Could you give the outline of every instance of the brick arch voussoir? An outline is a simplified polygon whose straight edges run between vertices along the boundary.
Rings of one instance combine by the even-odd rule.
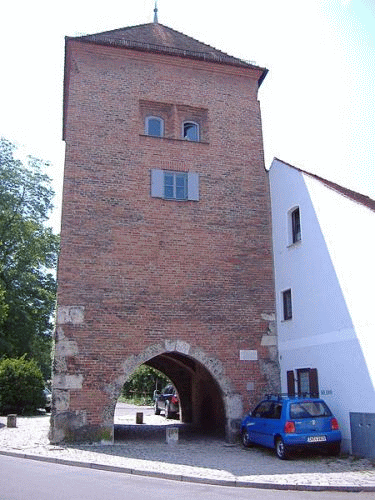
[[[155,357],[162,354],[175,352],[187,356],[200,363],[208,372],[217,384],[221,391],[222,396],[227,419],[231,420],[239,417],[242,413],[242,401],[239,395],[233,391],[230,379],[226,376],[224,367],[221,361],[214,357],[209,355],[202,349],[198,346],[194,346],[183,340],[171,340],[167,339],[161,343],[151,345],[138,354],[134,354],[125,359],[122,365],[121,375],[109,385],[108,390],[112,395],[113,399],[113,411],[122,388],[125,382],[138,367]]]

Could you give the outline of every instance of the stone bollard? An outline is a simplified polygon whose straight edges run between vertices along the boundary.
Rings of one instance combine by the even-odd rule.
[[[8,415],[7,416],[7,427],[10,428],[14,428],[16,427],[16,423],[17,415],[15,414],[10,414]]]
[[[167,444],[173,445],[177,444],[177,443],[179,439],[179,431],[178,427],[167,427],[166,430],[166,440]]]
[[[136,424],[143,424],[143,412],[137,412],[136,415]]]

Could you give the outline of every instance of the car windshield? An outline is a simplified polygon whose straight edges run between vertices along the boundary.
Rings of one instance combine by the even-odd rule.
[[[290,418],[294,419],[307,418],[326,417],[331,416],[331,412],[325,403],[321,401],[302,401],[297,403],[292,403],[290,406]]]

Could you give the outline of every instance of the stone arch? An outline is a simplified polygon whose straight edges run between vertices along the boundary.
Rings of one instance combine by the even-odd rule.
[[[206,419],[216,419],[216,423],[221,426],[227,440],[233,442],[242,414],[243,408],[241,396],[233,391],[231,382],[226,375],[221,361],[207,354],[204,350],[197,346],[193,346],[185,341],[179,340],[165,340],[164,342],[152,345],[140,353],[131,355],[123,361],[121,373],[106,389],[112,396],[112,405],[107,408],[107,424],[111,420],[113,425],[114,410],[119,396],[124,383],[140,365],[145,364],[158,368],[165,372],[175,384],[178,392],[185,392],[185,396],[181,397],[182,420],[186,422],[192,422],[204,427]],[[173,377],[172,364],[180,365],[188,372],[195,372],[192,381],[192,393],[186,396],[186,392],[180,390],[184,383],[181,377]],[[205,415],[205,404],[199,397],[199,389],[205,385],[205,394],[211,404],[206,406],[209,413]],[[214,408],[215,415],[210,414],[208,408]],[[169,368],[163,370],[163,359],[166,367],[170,361]],[[194,384],[199,384],[197,388]]]

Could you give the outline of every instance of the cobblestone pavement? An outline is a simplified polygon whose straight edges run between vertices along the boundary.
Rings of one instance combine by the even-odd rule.
[[[257,448],[244,449],[240,444],[228,444],[221,439],[191,433],[177,422],[166,421],[163,416],[146,415],[143,424],[136,425],[134,415],[115,418],[116,439],[114,445],[51,445],[48,440],[49,417],[45,415],[34,417],[17,417],[17,428],[7,428],[7,417],[0,417],[0,453],[56,462],[147,475],[179,480],[201,482],[234,486],[288,489],[360,491],[375,491],[375,462],[346,456],[337,458],[314,455],[302,455],[288,461],[282,461],[277,458],[272,450]],[[174,444],[168,444],[165,439],[167,426],[179,427],[179,441]]]

